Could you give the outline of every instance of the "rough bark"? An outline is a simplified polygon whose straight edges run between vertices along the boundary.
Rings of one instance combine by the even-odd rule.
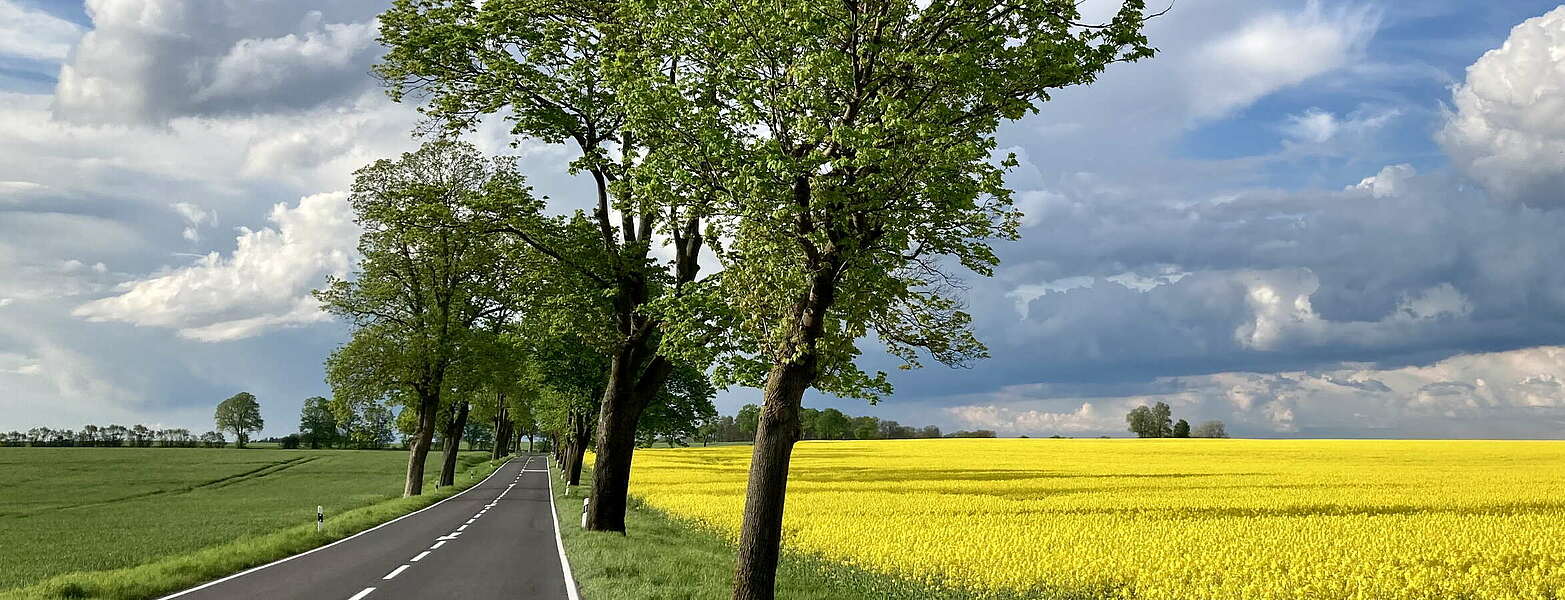
[[[436,412],[438,408],[438,395],[421,393],[419,412],[418,427],[409,445],[409,460],[403,497],[421,495],[424,476],[424,467],[431,445],[436,422]]]
[[[767,377],[753,451],[738,551],[733,600],[774,600],[775,580],[780,548],[788,472],[792,448],[800,437],[801,403],[804,392],[814,384],[819,374],[817,343],[824,335],[825,317],[835,298],[837,262],[829,256],[817,268],[808,293],[799,301],[794,311],[793,347],[783,354],[792,358],[774,365]]]
[[[445,446],[442,466],[437,487],[441,487],[454,485],[454,478],[460,446],[465,429],[470,405],[466,402],[462,402],[459,406],[456,414],[445,433]]]
[[[586,448],[590,442],[591,428],[591,415],[584,411],[573,411],[570,416],[571,436],[566,457],[565,468],[567,484],[573,486],[580,485],[580,480]]]
[[[672,371],[672,364],[662,357],[652,356],[645,360],[646,366],[636,370],[642,353],[633,348],[616,354],[611,364],[609,380],[600,408],[597,433],[593,483],[587,512],[588,516],[586,530],[625,532],[625,513],[628,501],[628,486],[633,455],[636,445],[636,427],[642,414],[652,399],[663,387]]]
[[[492,454],[492,459],[498,459],[509,453],[510,445],[510,425],[507,406],[504,401],[504,394],[498,394],[499,404],[495,421],[495,444]]]
[[[791,363],[776,367],[769,373],[753,451],[739,547],[734,600],[770,600],[774,598],[775,576],[779,555],[786,489],[792,448],[799,437],[801,399],[813,378],[813,365]]]

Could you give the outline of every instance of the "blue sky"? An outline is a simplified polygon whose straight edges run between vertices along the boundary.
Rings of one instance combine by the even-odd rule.
[[[968,303],[995,357],[967,369],[932,368],[894,375],[899,393],[878,406],[812,395],[806,403],[952,429],[985,427],[1011,434],[1123,435],[1122,413],[1141,402],[1165,401],[1190,420],[1223,419],[1235,433],[1257,436],[1565,437],[1565,272],[1557,264],[1565,240],[1565,15],[1557,2],[1416,2],[1183,0],[1148,29],[1160,57],[1112,69],[1094,86],[1063,91],[1036,115],[1002,128],[1000,144],[1023,160],[1008,180],[1028,215],[1022,241],[1001,245],[1002,267],[993,279],[972,281]],[[412,148],[413,108],[390,103],[365,74],[379,55],[373,19],[383,0],[0,0],[0,429],[116,422],[207,428],[214,403],[242,389],[260,396],[271,434],[291,431],[303,397],[327,393],[319,364],[347,331],[318,312],[307,291],[352,265],[354,229],[342,193],[357,166]],[[581,182],[561,173],[567,151],[526,141],[513,150],[502,128],[490,126],[471,137],[489,151],[518,153],[537,187],[568,205],[583,197]],[[729,390],[719,400],[725,412],[758,397],[752,390]],[[889,368],[893,361],[871,350],[864,363]],[[1107,14],[1111,1],[1088,2],[1087,15]]]

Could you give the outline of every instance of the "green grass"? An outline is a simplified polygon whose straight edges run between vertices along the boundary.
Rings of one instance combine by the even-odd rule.
[[[492,472],[485,453],[463,454],[458,486],[429,493],[438,473],[439,453],[430,454],[424,496],[400,500],[406,452],[313,450],[0,448],[0,469],[8,483],[0,491],[0,598],[149,598],[323,544],[435,502]],[[314,533],[315,506],[327,508],[326,532]]]
[[[731,540],[646,506],[632,497],[627,515],[627,535],[581,530],[582,496],[590,488],[591,468],[584,468],[582,484],[567,495],[556,468],[551,467],[562,538],[583,600],[726,600],[731,597],[736,552]],[[844,564],[798,553],[785,553],[778,570],[777,597],[789,600],[971,600],[1003,600],[996,596],[979,596],[966,591],[944,587],[935,582],[919,582],[873,573]]]

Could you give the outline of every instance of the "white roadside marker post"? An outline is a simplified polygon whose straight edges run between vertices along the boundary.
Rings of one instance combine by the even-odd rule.
[[[324,519],[324,512],[322,506],[318,505],[317,510],[317,533],[322,532]]]
[[[587,524],[588,515],[587,514],[588,506],[590,501],[590,497],[583,499],[583,510],[581,520],[581,527],[585,528]]]

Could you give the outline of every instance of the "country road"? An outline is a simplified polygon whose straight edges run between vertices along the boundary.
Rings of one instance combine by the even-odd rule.
[[[204,600],[231,600],[239,598],[278,600],[407,600],[437,598],[574,600],[557,539],[545,456],[514,458],[476,486],[423,510],[327,546],[159,599]]]

